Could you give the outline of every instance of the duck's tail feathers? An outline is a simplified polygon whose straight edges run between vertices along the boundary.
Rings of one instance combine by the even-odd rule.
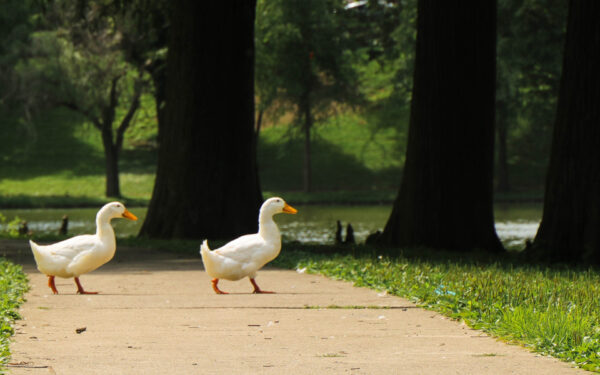
[[[40,246],[31,240],[29,240],[30,246],[37,264],[39,261],[41,254],[39,247]]]
[[[204,269],[210,274],[211,274],[211,270],[215,270],[215,265],[213,259],[214,255],[208,245],[207,240],[204,240],[200,248],[200,253],[204,265]]]
[[[211,250],[208,245],[207,240],[205,239],[200,247],[200,255],[204,256],[206,254],[210,252]]]

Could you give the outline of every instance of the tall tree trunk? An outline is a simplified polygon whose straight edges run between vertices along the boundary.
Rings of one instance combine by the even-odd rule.
[[[547,260],[556,261],[585,261],[600,264],[600,105],[600,23],[597,18],[600,13],[600,2],[595,1],[573,0],[569,4],[569,12],[563,65],[548,173],[546,183],[543,217],[531,251]]]
[[[382,242],[397,246],[418,246],[465,251],[475,249],[498,251],[503,249],[494,229],[492,196],[493,194],[495,71],[496,2],[475,0],[456,2],[418,0],[416,60],[406,161],[401,187],[390,217],[381,238]]]
[[[255,1],[229,2],[198,2],[190,0],[177,0],[172,3],[172,21],[169,36],[167,67],[165,124],[161,127],[156,180],[152,198],[140,235],[158,238],[228,238],[257,230],[257,215],[262,200],[256,166],[256,151],[254,145],[254,29]]]
[[[119,177],[118,160],[118,151],[113,141],[112,129],[108,127],[102,127],[101,133],[105,157],[106,171],[106,189],[105,191],[106,197],[121,197]]]

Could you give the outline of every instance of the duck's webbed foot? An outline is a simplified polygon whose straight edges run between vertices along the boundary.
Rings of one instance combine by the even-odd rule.
[[[272,294],[276,292],[270,291],[265,291],[260,289],[260,288],[255,281],[255,279],[254,278],[250,278],[250,281],[254,287],[254,289],[253,293],[256,294]]]
[[[84,290],[80,282],[78,277],[74,277],[75,282],[77,286],[77,294],[98,294],[98,292],[89,292]]]
[[[212,287],[216,294],[228,294],[228,293],[223,291],[218,288],[218,284],[219,280],[218,278],[213,278],[211,282],[212,282]]]
[[[55,276],[49,275],[48,276],[48,287],[50,287],[54,295],[55,294],[59,294],[57,288],[56,290],[55,281]]]

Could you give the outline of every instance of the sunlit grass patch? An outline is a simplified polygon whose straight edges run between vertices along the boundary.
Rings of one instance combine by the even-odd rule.
[[[24,301],[23,295],[28,289],[27,279],[20,266],[14,264],[0,257],[0,368],[7,363],[10,356],[10,338],[14,333],[12,326],[14,320],[21,318],[16,310]]]

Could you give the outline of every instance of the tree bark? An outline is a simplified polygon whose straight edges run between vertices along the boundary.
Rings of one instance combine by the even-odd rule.
[[[550,159],[547,177],[542,221],[530,252],[550,261],[583,261],[600,264],[600,105],[600,35],[600,24],[597,19],[600,12],[600,2],[594,1],[570,0],[563,65]]]
[[[229,2],[197,2],[189,0],[173,1],[167,68],[165,123],[160,129],[157,174],[152,198],[140,235],[156,238],[227,238],[256,231],[258,212],[262,200],[257,173],[254,140],[254,29],[255,1]]]
[[[495,232],[493,213],[493,194],[495,75],[496,1],[482,1],[442,2],[431,0],[418,0],[416,61],[406,160],[401,186],[390,217],[381,237],[381,242],[395,246],[417,246],[464,251],[479,249],[502,251],[502,246]]]

